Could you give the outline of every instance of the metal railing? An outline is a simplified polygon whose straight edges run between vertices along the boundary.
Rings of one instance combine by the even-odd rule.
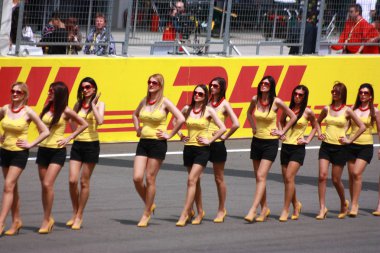
[[[18,5],[13,8],[11,36],[12,44],[10,54],[17,55],[40,54],[73,54],[118,55],[122,56],[137,55],[235,55],[329,54],[333,53],[330,46],[337,43],[345,48],[351,41],[339,41],[339,37],[342,33],[349,17],[349,6],[356,1],[320,0],[271,1],[265,0],[207,0],[184,0],[180,1],[160,0],[143,1],[139,0],[20,0]],[[363,39],[359,44],[363,46],[379,46],[379,40],[375,39],[376,28],[380,30],[380,22],[378,9],[380,4],[375,5],[373,0],[362,0],[363,17],[374,26],[372,40]],[[100,18],[105,22],[103,27],[96,21]],[[124,3],[125,11],[118,8]],[[14,15],[17,8],[18,16]],[[4,1],[0,0],[1,7]],[[355,33],[355,28],[351,35]]]

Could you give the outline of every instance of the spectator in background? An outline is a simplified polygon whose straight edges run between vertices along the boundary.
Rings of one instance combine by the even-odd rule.
[[[82,49],[82,45],[80,44],[82,40],[82,35],[77,24],[77,18],[73,17],[69,17],[66,22],[66,26],[68,38],[68,42],[72,42],[74,44],[69,45],[66,50],[67,52],[67,54],[73,54],[77,55],[79,51],[83,50]]]
[[[92,43],[84,47],[84,53],[86,54],[103,55],[107,55],[107,47],[108,49],[108,54],[113,55],[117,53],[116,52],[113,36],[108,30],[106,26],[106,16],[102,13],[97,13],[95,20],[95,27],[92,28],[88,35],[86,39],[86,43]],[[108,44],[103,43],[109,43]]]
[[[20,0],[14,0],[13,3],[11,21],[10,41],[10,45],[16,44],[17,32],[18,21],[19,15],[19,9],[20,3],[19,5]],[[28,18],[26,12],[25,10],[22,25],[22,34],[21,39],[22,41],[31,42],[35,42],[34,38],[34,34],[31,27],[28,24]]]
[[[349,8],[349,19],[346,21],[344,29],[337,43],[371,43],[375,42],[379,36],[379,32],[362,17],[362,7],[358,4],[352,4]],[[330,47],[334,50],[343,50],[343,54],[379,54],[379,47],[375,46],[353,45],[349,45],[345,46],[341,45],[333,45]]]
[[[303,49],[302,54],[313,54],[315,53],[315,49],[317,34],[317,28],[314,23],[312,17],[314,16],[310,13],[308,13],[306,22],[305,27],[305,32],[303,44]],[[295,25],[294,29],[291,29],[290,35],[290,39],[286,39],[288,43],[297,43],[299,42],[299,38],[301,26],[300,15],[297,22]],[[289,55],[298,55],[299,53],[299,46],[291,46],[290,48]]]
[[[56,42],[66,43],[67,41],[67,33],[65,24],[61,21],[60,16],[58,12],[53,12],[52,17],[50,21],[47,26],[43,29],[42,36],[40,42],[47,43],[58,43]],[[66,45],[42,45],[44,53],[49,54],[66,54]]]

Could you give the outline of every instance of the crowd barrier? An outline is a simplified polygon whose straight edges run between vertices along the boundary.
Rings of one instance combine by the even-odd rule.
[[[272,75],[277,81],[276,91],[278,96],[286,102],[290,101],[292,88],[300,83],[308,86],[310,91],[309,104],[317,115],[324,106],[331,103],[331,90],[334,82],[338,80],[346,84],[348,89],[347,104],[354,104],[359,85],[363,83],[371,83],[374,87],[375,92],[380,91],[380,77],[377,73],[380,56],[354,56],[334,57],[330,56],[290,57],[209,58],[111,58],[42,58],[38,57],[18,58],[0,58],[0,106],[10,102],[9,92],[11,84],[17,81],[24,81],[29,85],[31,92],[29,104],[35,111],[39,113],[46,101],[50,82],[59,81],[64,81],[70,89],[69,107],[73,107],[76,101],[76,93],[80,80],[87,76],[93,77],[97,82],[101,95],[100,99],[106,103],[106,114],[104,124],[99,129],[101,142],[132,142],[138,140],[135,133],[132,120],[132,113],[147,92],[147,80],[150,75],[156,73],[162,73],[165,79],[165,86],[164,95],[170,99],[180,109],[191,101],[191,94],[196,84],[204,83],[208,84],[211,79],[217,76],[224,77],[228,83],[226,95],[238,118],[241,126],[233,136],[235,138],[249,138],[252,134],[245,115],[252,97],[256,94],[257,84],[264,75]],[[379,104],[379,94],[375,94],[374,104]],[[31,139],[36,135],[35,126],[30,134]],[[171,115],[167,121],[170,128]],[[227,127],[231,125],[228,121]]]

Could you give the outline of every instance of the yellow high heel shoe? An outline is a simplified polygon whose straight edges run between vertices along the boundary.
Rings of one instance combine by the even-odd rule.
[[[48,225],[48,228],[46,229],[39,229],[38,233],[41,234],[47,234],[51,232],[52,232],[55,222],[53,218],[50,218]]]
[[[338,218],[340,219],[344,219],[346,216],[348,212],[349,202],[348,200],[345,200],[345,205],[346,211],[338,214]]]
[[[245,220],[250,223],[251,223],[255,220],[256,214],[255,212],[254,215],[251,217],[247,215],[244,217],[244,221]]]
[[[137,227],[147,227],[148,225],[148,223],[151,217],[151,215],[149,215],[145,222],[139,222],[137,225]]]
[[[380,211],[376,211],[372,212],[372,215],[376,216],[380,216]]]
[[[271,213],[269,208],[268,208],[264,216],[261,216],[261,215],[255,219],[257,223],[258,222],[263,222],[267,220],[270,214]]]
[[[285,214],[284,216],[280,216],[279,219],[280,222],[287,222],[288,218],[288,214],[289,216],[288,212],[285,217]]]
[[[177,227],[182,227],[186,226],[187,223],[189,219],[189,216],[187,215],[184,220],[185,221],[178,221],[176,224]]]
[[[80,219],[80,222],[77,224],[74,223],[71,228],[73,230],[80,230],[81,228],[82,222],[83,224],[83,219]]]
[[[200,225],[201,224],[203,219],[205,215],[205,211],[202,211],[201,217],[200,220],[194,220],[190,223],[193,225]]]
[[[195,215],[195,211],[193,210],[192,209],[188,215],[189,222],[191,220],[192,220]]]
[[[224,213],[222,217],[220,218],[216,218],[212,221],[215,223],[223,223],[225,218],[227,214],[226,208],[225,210],[224,208]]]
[[[322,220],[326,219],[327,213],[328,213],[328,209],[326,208],[325,207],[323,215],[317,215],[316,218],[318,220]]]
[[[73,225],[74,221],[75,218],[72,218],[66,222],[66,226],[72,227],[71,226]]]
[[[293,215],[291,216],[291,220],[296,220],[298,219],[300,214],[302,210],[302,204],[299,200],[297,205],[298,215]]]
[[[23,225],[21,221],[20,221],[16,223],[18,224],[17,225],[15,230],[14,231],[8,230],[4,233],[4,235],[9,236],[13,236],[17,234],[19,234],[19,232]]]
[[[0,228],[0,235],[1,237],[5,229],[5,225],[2,225]]]
[[[157,207],[156,204],[153,203],[151,207],[151,213],[154,215],[156,207]]]
[[[356,211],[352,211],[352,210],[348,213],[349,217],[356,218],[358,214],[359,209],[359,205]]]

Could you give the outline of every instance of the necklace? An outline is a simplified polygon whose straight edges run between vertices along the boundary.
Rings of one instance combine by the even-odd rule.
[[[196,111],[194,107],[192,110],[194,114],[198,114],[202,111],[202,107],[201,107],[197,110]]]
[[[341,110],[345,105],[346,104],[343,104],[337,108],[334,107],[334,105],[331,105],[331,108],[332,110],[337,112]]]
[[[259,102],[262,107],[267,107],[269,104],[269,102],[266,103],[262,102],[261,98],[259,101]]]
[[[14,105],[12,103],[11,110],[13,113],[19,113],[24,107],[24,105],[18,108],[19,109],[14,109]]]
[[[90,108],[90,104],[86,105],[86,103],[84,102],[82,102],[82,108],[85,109],[89,109]]]
[[[156,103],[157,99],[156,99],[152,101],[148,101],[149,106],[150,105],[154,105]]]
[[[224,101],[224,96],[223,98],[218,101],[220,102],[216,102],[215,104],[215,102],[211,102],[212,107],[216,108],[217,107]]]
[[[359,106],[359,110],[364,112],[365,111],[369,110],[370,108],[368,104],[364,109],[362,106]]]

